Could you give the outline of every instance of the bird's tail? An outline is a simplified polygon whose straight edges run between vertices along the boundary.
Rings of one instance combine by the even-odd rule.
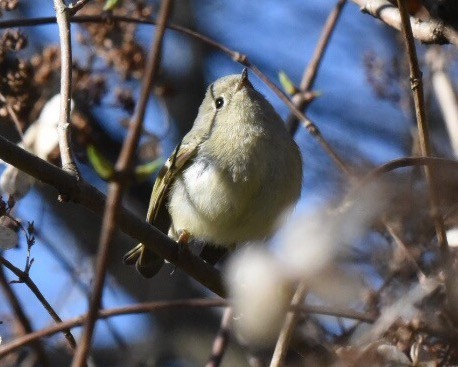
[[[123,260],[125,265],[135,265],[137,270],[142,276],[146,278],[150,278],[157,274],[164,264],[164,260],[156,254],[141,243],[140,243],[124,255]]]

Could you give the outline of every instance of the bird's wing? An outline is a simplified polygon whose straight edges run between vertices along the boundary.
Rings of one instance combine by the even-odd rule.
[[[158,218],[158,214],[165,203],[164,202],[171,185],[176,177],[195,155],[199,144],[195,142],[186,143],[182,142],[177,147],[168,159],[162,168],[155,182],[152,192],[148,209],[146,220],[149,224],[154,224]]]

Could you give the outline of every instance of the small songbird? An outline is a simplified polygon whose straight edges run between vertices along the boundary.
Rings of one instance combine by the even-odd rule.
[[[153,189],[146,220],[165,232],[169,228],[169,236],[181,243],[193,238],[217,246],[229,247],[250,241],[265,239],[273,234],[283,213],[300,198],[302,179],[302,160],[298,146],[287,131],[283,122],[272,106],[250,83],[246,68],[241,75],[231,75],[219,79],[209,86],[193,126],[169,158],[160,172]],[[158,272],[164,261],[150,249],[140,243],[123,257],[126,264],[136,264],[137,269],[144,277],[150,277]],[[164,215],[170,219],[164,221]]]

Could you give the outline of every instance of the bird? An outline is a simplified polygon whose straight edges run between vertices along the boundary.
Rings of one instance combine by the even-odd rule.
[[[184,244],[193,239],[208,243],[218,248],[231,248],[239,244],[267,239],[277,230],[286,211],[290,210],[300,197],[302,186],[302,157],[299,147],[286,129],[284,122],[264,96],[252,86],[246,67],[242,73],[223,77],[217,80],[209,86],[192,127],[175,149],[160,171],[154,185],[147,214],[146,221],[162,230],[179,243]],[[147,278],[156,275],[165,261],[141,242],[124,256],[124,264],[135,265],[140,274]]]

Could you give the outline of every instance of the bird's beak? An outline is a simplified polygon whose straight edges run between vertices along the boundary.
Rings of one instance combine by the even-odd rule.
[[[243,89],[241,88],[248,87],[253,88],[248,78],[248,69],[246,68],[244,68],[241,75],[240,80],[237,86],[237,91]]]

